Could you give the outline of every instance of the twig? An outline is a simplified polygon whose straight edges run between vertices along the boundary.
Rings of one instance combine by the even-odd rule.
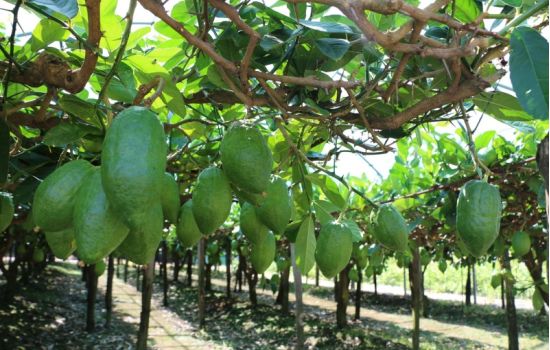
[[[48,87],[47,93],[45,94],[40,103],[40,107],[39,110],[36,115],[36,119],[38,122],[42,122],[45,120],[47,110],[51,101],[57,94],[57,89],[54,87]]]
[[[147,106],[149,106],[153,103],[155,99],[159,97],[164,87],[165,83],[165,79],[159,76],[154,77],[149,83],[143,84],[138,88],[138,92],[132,103],[134,105],[138,105],[142,103]],[[150,97],[144,100],[145,96],[156,86],[156,92]]]
[[[352,103],[357,110],[359,114],[364,126],[368,131],[370,133],[373,140],[383,151],[389,151],[389,150],[379,139],[377,135],[371,127],[365,115],[365,111],[363,107],[357,100],[355,97],[354,92],[349,89],[346,90]]]
[[[103,85],[98,97],[95,108],[96,106],[96,110],[100,102],[104,100],[104,96],[107,94],[109,85],[111,80],[117,72],[117,68],[123,57],[128,42],[132,27],[133,17],[137,2],[137,0],[130,0],[129,8],[126,17],[126,26],[122,36],[120,45],[117,54],[113,63],[111,69],[105,77]]]

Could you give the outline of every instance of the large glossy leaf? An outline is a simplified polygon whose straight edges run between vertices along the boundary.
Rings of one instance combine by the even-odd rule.
[[[360,242],[362,239],[363,234],[360,228],[354,220],[348,219],[344,219],[346,220],[342,220],[342,223],[349,228],[352,233],[352,241],[355,242]]]
[[[485,113],[493,117],[498,120],[505,121],[528,121],[533,119],[533,117],[524,111],[517,99],[513,96],[503,92],[494,92],[492,93],[482,93],[474,97],[473,101],[476,107],[483,113]]]
[[[77,15],[78,11],[78,5],[77,0],[28,0],[27,3],[38,6],[45,10],[49,14],[59,13],[69,18],[73,18]]]
[[[350,44],[348,40],[335,38],[322,38],[315,41],[318,49],[325,55],[333,60],[337,60],[343,57],[350,48]]]
[[[69,34],[69,32],[57,23],[51,20],[47,19],[42,19],[38,24],[33,31],[32,36],[31,44],[31,48],[33,51],[37,51],[43,48],[56,41],[60,41],[65,39]]]
[[[455,10],[454,17],[464,23],[470,23],[476,20],[481,13],[481,11],[477,1],[473,0],[455,0],[454,12]],[[449,11],[452,11],[452,6],[449,6]]]
[[[512,84],[517,97],[523,109],[537,119],[548,120],[549,99],[548,92],[548,69],[549,65],[548,56],[548,42],[536,31],[527,27],[518,27],[512,32],[511,39],[510,67]]]
[[[334,221],[333,213],[337,213],[341,210],[329,201],[323,200],[318,200],[313,203],[317,220],[323,225],[327,224]]]
[[[76,125],[67,123],[62,123],[53,128],[48,131],[44,137],[43,141],[45,145],[51,146],[55,146],[60,147],[64,146],[68,144],[74,143],[87,134],[88,133]]]
[[[352,29],[348,26],[343,24],[338,23],[326,22],[321,22],[304,20],[300,20],[299,23],[303,26],[316,31],[328,33],[344,33],[351,34],[353,33]]]
[[[62,95],[58,102],[60,106],[64,111],[96,126],[100,126],[95,113],[95,105],[87,101],[81,99],[73,95]]]
[[[301,270],[303,274],[307,274],[311,269],[315,262],[315,257],[316,241],[314,231],[314,222],[310,216],[304,220],[300,226],[296,239],[296,261],[298,266]]]

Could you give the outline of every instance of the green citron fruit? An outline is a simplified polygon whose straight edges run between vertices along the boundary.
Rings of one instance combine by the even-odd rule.
[[[34,223],[45,231],[53,232],[62,230],[73,226],[73,211],[79,189],[91,172],[93,168],[91,164],[83,160],[74,160],[63,165],[48,176],[38,187],[34,196],[32,210]]]
[[[251,249],[250,256],[250,260],[253,267],[256,272],[260,274],[264,273],[269,267],[274,260],[276,251],[276,244],[275,237],[273,233],[269,232],[263,241],[259,244],[252,244]]]
[[[255,244],[260,243],[264,240],[270,230],[262,223],[257,214],[256,209],[254,206],[247,202],[246,202],[241,206],[240,217],[240,226],[241,230],[246,237],[251,243]]]
[[[101,172],[99,168],[95,168],[92,173],[86,180],[79,190],[74,210],[74,228],[77,247],[80,259],[87,264],[95,264],[113,251],[126,237],[129,231],[128,227],[122,222],[118,215],[114,210],[103,189]]]
[[[176,181],[172,175],[166,172],[163,177],[162,187],[161,194],[161,200],[164,217],[171,223],[176,223],[178,219],[178,214],[180,207],[179,187]]]
[[[98,277],[104,274],[104,273],[106,269],[106,265],[104,261],[102,260],[101,260],[94,265],[94,271],[96,276]]]
[[[43,250],[39,248],[35,248],[33,252],[32,260],[37,263],[39,263],[43,261],[45,257],[45,254]]]
[[[233,184],[231,184],[231,187],[233,191],[236,195],[240,203],[248,202],[256,206],[259,206],[265,199],[265,194],[251,193],[240,189]]]
[[[267,188],[267,194],[265,199],[261,205],[256,210],[261,221],[276,234],[280,234],[284,232],[289,222],[291,215],[291,204],[287,186],[285,181],[279,177],[274,176]]]
[[[223,165],[224,171],[231,182],[244,191],[252,193],[259,193],[263,192],[267,189],[273,164],[272,154],[265,139],[261,133],[256,127],[239,125],[230,128],[224,136],[220,146],[221,160]]]
[[[56,232],[46,232],[45,237],[48,245],[53,253],[57,258],[65,260],[75,251],[76,247],[76,242],[75,237],[74,230],[71,226],[71,228]]]
[[[348,227],[342,223],[332,222],[321,227],[316,247],[315,256],[316,262],[324,276],[328,278],[332,278],[345,268],[351,257],[353,247],[352,240],[352,233]]]
[[[457,203],[457,210],[456,221],[457,233],[469,253],[478,258],[484,255],[494,242],[499,235],[502,207],[501,197],[498,188],[484,181],[476,180],[471,180],[461,188]]]
[[[162,238],[163,226],[164,222],[162,209],[160,203],[158,203],[147,210],[146,215],[148,218],[139,229],[131,229],[125,240],[119,245],[118,250],[120,254],[136,264],[142,265],[150,263],[156,253],[156,251]]]
[[[383,204],[371,213],[369,221],[369,228],[376,240],[389,249],[402,252],[408,250],[408,240],[409,230],[404,218],[394,206],[390,204]]]
[[[167,149],[163,126],[154,113],[147,109],[140,107],[130,107],[117,115],[106,134],[102,152],[102,165],[101,170],[103,186],[108,199],[112,204],[115,211],[131,230],[139,230],[151,220],[150,216],[151,208],[161,201],[161,191],[164,178]]]
[[[195,245],[199,241],[201,237],[201,233],[197,225],[193,214],[192,207],[192,200],[189,200],[182,205],[179,214],[179,219],[177,224],[176,229],[177,236],[184,248],[189,248]]]
[[[514,256],[518,257],[522,257],[530,251],[531,244],[531,240],[529,234],[523,231],[516,231],[512,237],[512,247],[514,252]]]
[[[193,212],[197,225],[202,233],[206,235],[215,231],[219,226],[223,224],[229,215],[232,202],[232,195],[229,183],[223,171],[215,167],[211,167],[204,170],[199,174],[193,194]]]
[[[7,229],[7,227],[11,224],[14,214],[14,207],[12,197],[9,193],[4,192],[0,192],[0,234]]]

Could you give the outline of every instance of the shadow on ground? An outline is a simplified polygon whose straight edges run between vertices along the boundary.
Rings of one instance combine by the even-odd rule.
[[[86,293],[85,284],[81,280],[80,270],[73,264],[50,264],[46,269],[27,284],[21,287],[13,303],[0,309],[0,349],[130,349],[135,344],[136,326],[124,321],[125,315],[113,312],[111,327],[107,330],[104,326],[104,295],[98,292],[96,304],[96,331],[92,333],[85,332],[86,308]]]

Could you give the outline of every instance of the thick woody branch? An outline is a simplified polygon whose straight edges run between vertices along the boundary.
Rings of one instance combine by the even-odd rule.
[[[432,110],[449,104],[453,104],[482,92],[485,88],[489,87],[489,84],[483,80],[475,78],[463,82],[455,89],[449,89],[441,93],[421,101],[406,110],[394,115],[390,117],[378,118],[373,118],[369,119],[370,125],[373,129],[396,129],[405,123],[408,122],[416,117]]]
[[[138,0],[142,6],[167,24],[181,35],[192,45],[200,49],[214,61],[217,65],[221,67],[229,73],[235,74],[239,74],[239,68],[232,62],[226,59],[216,52],[214,47],[209,43],[195,36],[185,29],[183,25],[168,15],[162,3],[157,0]],[[267,80],[276,81],[297,85],[306,86],[312,86],[328,89],[338,87],[357,87],[361,82],[351,81],[322,81],[312,77],[281,76],[248,69],[248,75]]]
[[[34,87],[45,85],[66,90],[71,93],[77,93],[83,89],[94,71],[98,60],[98,55],[96,51],[101,37],[100,24],[100,0],[86,0],[86,6],[88,14],[88,37],[83,64],[79,69],[72,70],[66,61],[56,56],[49,54],[43,53],[33,62],[24,67],[24,71],[17,69],[13,71],[10,77],[10,81],[25,84]]]

